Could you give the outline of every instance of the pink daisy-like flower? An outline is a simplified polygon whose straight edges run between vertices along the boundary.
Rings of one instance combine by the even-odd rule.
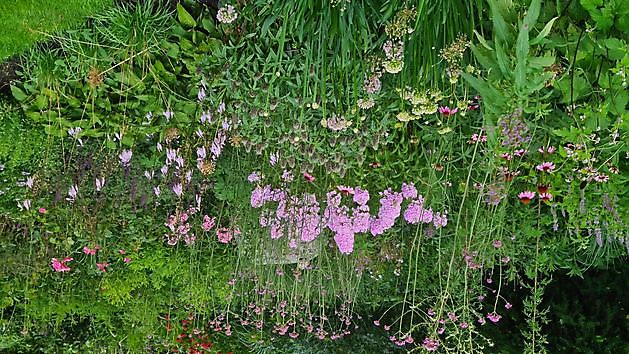
[[[506,153],[503,153],[499,156],[508,161],[512,160],[512,155],[510,153],[504,152]]]
[[[458,112],[458,108],[454,108],[452,109],[448,106],[438,107],[439,114],[440,113],[445,117],[449,117],[457,113]]]
[[[536,169],[539,171],[550,173],[550,172],[554,171],[555,167],[554,163],[550,162],[544,162],[536,166]]]
[[[609,176],[604,174],[598,174],[593,177],[594,181],[602,183],[609,181]]]
[[[543,202],[548,202],[552,200],[552,194],[548,193],[541,193],[539,196],[540,200],[545,201]]]
[[[535,193],[530,191],[523,191],[518,194],[518,197],[523,204],[529,204],[531,200],[535,197]]]
[[[337,186],[337,188],[341,193],[343,195],[354,195],[355,191],[354,192],[354,188],[346,186]]]
[[[518,157],[523,157],[527,152],[528,154],[528,150],[524,149],[520,149],[515,151],[514,150],[514,155]]]

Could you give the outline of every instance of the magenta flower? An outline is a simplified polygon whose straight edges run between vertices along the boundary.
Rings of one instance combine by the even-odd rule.
[[[593,177],[593,180],[597,182],[602,183],[609,181],[609,176],[601,173],[602,174],[598,174]]]
[[[304,172],[303,175],[307,182],[311,182],[310,183],[314,181],[315,179],[316,178],[307,172]]]
[[[367,203],[370,198],[369,192],[366,190],[361,189],[360,187],[356,187],[355,189],[354,187],[354,192],[353,201],[359,205],[363,205],[367,204]]]
[[[494,312],[492,313],[487,314],[487,318],[494,323],[496,323],[500,320],[502,316]]]
[[[346,186],[337,186],[337,188],[342,195],[354,195],[355,191],[354,188]]]
[[[523,191],[518,194],[518,197],[523,204],[527,204],[535,197],[535,193],[530,191]]]
[[[225,244],[229,243],[232,239],[233,235],[231,231],[229,229],[225,228],[218,228],[216,232],[218,239],[218,241]]]
[[[52,258],[51,260],[51,264],[55,272],[66,272],[72,270],[66,264],[66,262],[72,261],[74,259],[70,257],[67,257],[62,260],[57,260],[56,258]]]
[[[512,160],[512,158],[511,154],[510,154],[506,152],[504,154],[503,152],[500,156],[504,159],[508,161]]]
[[[550,172],[554,171],[555,167],[554,163],[550,162],[543,162],[543,163],[536,166],[536,169],[539,171],[550,173]]]
[[[131,261],[131,259],[127,257],[126,256],[123,260],[124,263],[130,263]]]
[[[119,253],[122,255],[126,254],[126,251],[123,249],[119,249]]]
[[[435,351],[438,349],[439,345],[439,341],[435,339],[433,339],[426,337],[423,342],[422,346],[428,351]]]
[[[41,207],[38,209],[38,212],[41,214],[46,214],[47,212],[47,210],[45,208]]]
[[[87,255],[95,255],[97,251],[97,249],[96,248],[92,249],[88,248],[90,247],[85,246],[84,248],[83,246],[83,252]]]
[[[440,113],[445,117],[449,117],[457,113],[458,112],[458,108],[454,108],[452,109],[448,106],[438,107],[439,114]]]

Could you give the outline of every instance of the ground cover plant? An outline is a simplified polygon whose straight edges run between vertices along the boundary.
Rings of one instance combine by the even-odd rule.
[[[598,351],[621,352],[629,347],[616,329],[626,327],[626,302],[612,290],[609,308],[592,301],[591,318],[570,314],[570,299],[560,296],[552,277],[588,277],[596,271],[609,275],[615,290],[623,286],[612,277],[626,275],[629,238],[627,231],[627,124],[628,10],[622,2],[459,1],[253,1],[125,2],[91,17],[82,28],[68,31],[22,57],[19,76],[0,106],[4,126],[0,129],[0,217],[2,268],[0,349],[7,352],[186,352],[190,353],[365,352],[511,352]],[[597,336],[596,344],[574,337],[559,328],[567,322],[580,326],[577,336]]]

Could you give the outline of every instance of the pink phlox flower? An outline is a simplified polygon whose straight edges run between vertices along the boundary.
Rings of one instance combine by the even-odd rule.
[[[233,236],[232,232],[227,228],[223,227],[224,228],[218,228],[216,232],[217,236],[219,242],[226,244],[228,243],[232,240]]]
[[[439,341],[435,339],[433,339],[426,337],[424,340],[422,345],[424,349],[425,349],[428,351],[435,351],[438,349],[439,345]]]
[[[208,215],[204,215],[203,219],[202,228],[204,231],[208,231],[214,227],[216,222],[216,217],[214,217],[210,218]]]
[[[366,205],[370,198],[369,192],[359,187],[355,187],[354,189],[354,193],[353,200],[354,202],[360,205]]]

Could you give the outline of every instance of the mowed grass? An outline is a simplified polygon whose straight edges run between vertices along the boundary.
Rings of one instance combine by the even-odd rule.
[[[12,55],[21,53],[39,40],[46,39],[46,35],[39,32],[52,34],[79,24],[83,22],[86,16],[93,14],[106,8],[111,5],[113,0],[0,0],[0,61]]]

